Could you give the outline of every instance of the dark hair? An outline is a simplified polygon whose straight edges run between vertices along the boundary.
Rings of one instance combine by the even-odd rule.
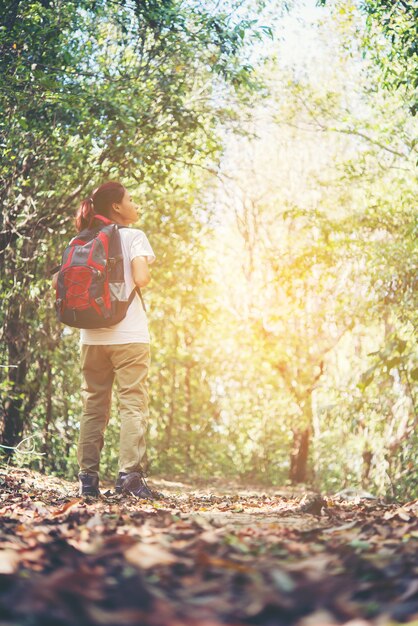
[[[84,199],[81,203],[77,211],[75,219],[75,225],[78,232],[84,229],[92,226],[94,220],[94,216],[98,214],[108,218],[109,217],[113,202],[121,202],[125,193],[125,187],[120,183],[111,181],[101,185],[93,191],[91,197]]]

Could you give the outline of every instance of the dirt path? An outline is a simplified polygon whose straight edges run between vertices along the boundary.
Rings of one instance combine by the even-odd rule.
[[[77,485],[26,470],[3,468],[0,472],[1,496],[0,541],[0,626],[138,626],[237,626],[245,624],[268,626],[392,625],[408,622],[418,624],[418,501],[393,506],[378,500],[298,493],[290,489],[246,490],[232,484],[216,484],[216,489],[160,480],[147,481],[164,494],[162,498],[152,502],[119,496],[104,488],[100,501],[87,501],[77,496]]]

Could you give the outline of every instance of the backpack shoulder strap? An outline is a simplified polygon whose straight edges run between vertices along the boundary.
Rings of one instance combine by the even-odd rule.
[[[58,265],[56,266],[49,271],[49,274],[52,275],[56,273],[61,269],[61,265]]]
[[[145,304],[142,294],[141,290],[137,285],[135,289],[135,290],[138,294],[140,298],[144,311],[146,311],[147,310]]]

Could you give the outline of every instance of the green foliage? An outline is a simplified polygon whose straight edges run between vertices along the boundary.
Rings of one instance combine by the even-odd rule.
[[[217,11],[215,5],[187,4],[174,0],[159,2],[69,1],[71,2],[12,2],[0,14],[0,111],[0,139],[3,157],[0,166],[0,195],[3,207],[0,227],[1,291],[5,304],[1,313],[4,341],[1,354],[2,372],[7,376],[2,382],[3,444],[14,446],[27,429],[39,432],[45,449],[55,451],[43,464],[59,473],[75,458],[69,447],[74,438],[79,410],[78,373],[73,369],[77,351],[75,335],[59,328],[55,320],[48,271],[58,262],[65,243],[73,232],[73,218],[78,201],[107,178],[121,178],[142,206],[142,229],[156,233],[151,239],[160,257],[168,250],[166,266],[182,271],[181,251],[172,246],[169,230],[163,229],[169,218],[185,242],[184,255],[192,252],[187,242],[198,235],[200,224],[192,212],[194,178],[220,153],[219,123],[227,124],[232,115],[226,99],[233,93],[238,100],[259,86],[243,52],[248,37],[258,36],[258,22],[252,10],[240,12],[240,18],[234,17],[235,2],[227,10]],[[182,186],[188,191],[177,205],[176,190]],[[163,307],[163,318],[173,304],[168,300]]]
[[[370,48],[374,48],[375,44],[373,35],[379,27],[387,39],[387,45],[379,48],[376,57],[383,70],[383,81],[385,86],[389,88],[402,88],[411,104],[411,112],[414,116],[418,111],[418,5],[414,2],[401,0],[396,3],[388,3],[383,0],[365,0],[363,5],[368,15],[368,23],[371,35]]]
[[[363,49],[367,51],[381,69],[381,82],[387,90],[401,90],[409,103],[410,111],[414,116],[418,111],[418,6],[414,0],[399,0],[395,2],[389,2],[385,0],[361,0],[360,6],[366,18],[367,31],[364,35],[362,42]],[[319,0],[318,5],[335,7],[340,14],[355,14],[355,2]]]
[[[229,424],[233,460],[253,477],[272,483],[282,482],[299,459],[304,477],[319,488],[361,487],[396,498],[404,490],[402,497],[416,497],[416,470],[410,459],[417,456],[413,435],[416,425],[416,341],[416,190],[414,124],[399,92],[387,93],[374,72],[362,73],[355,53],[357,41],[345,49],[337,38],[313,63],[302,66],[305,73],[268,66],[272,93],[278,94],[267,111],[261,110],[254,123],[256,140],[236,144],[229,155],[227,217],[219,226],[217,253],[230,273],[217,272],[225,310],[219,320],[218,333],[228,327],[231,362],[224,361],[222,384],[227,391],[219,398]],[[333,65],[322,66],[318,60],[334,58]],[[322,24],[324,38],[331,26],[329,21]]]

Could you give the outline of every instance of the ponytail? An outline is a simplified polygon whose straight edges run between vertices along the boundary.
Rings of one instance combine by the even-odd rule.
[[[91,227],[93,223],[95,215],[100,215],[109,218],[112,208],[112,204],[121,202],[126,191],[124,187],[121,183],[109,181],[95,189],[91,196],[82,201],[77,211],[75,219],[75,225],[78,232]]]
[[[81,202],[80,206],[77,212],[75,220],[75,225],[78,232],[82,231],[86,228],[90,227],[95,215],[94,204],[93,198],[89,197]]]

